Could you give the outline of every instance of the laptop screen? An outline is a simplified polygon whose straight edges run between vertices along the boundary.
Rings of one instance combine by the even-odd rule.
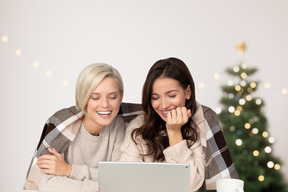
[[[190,176],[190,165],[188,164],[149,162],[105,162],[101,161],[103,162],[99,162],[98,168],[99,190],[101,192],[189,192]]]

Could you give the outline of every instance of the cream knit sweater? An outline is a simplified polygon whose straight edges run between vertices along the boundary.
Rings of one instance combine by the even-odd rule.
[[[93,136],[88,132],[80,121],[74,123],[75,126],[82,126],[73,142],[65,152],[63,155],[67,163],[72,165],[72,172],[69,178],[62,176],[57,176],[46,174],[42,177],[39,183],[39,188],[41,192],[77,192],[82,191],[89,192],[91,191],[96,192],[98,189],[98,161],[118,161],[120,157],[120,147],[124,139],[125,127],[123,119],[117,116],[114,121],[108,126],[104,128],[104,129],[99,136]]]
[[[203,184],[205,172],[204,168],[205,160],[205,154],[202,147],[200,142],[200,138],[189,148],[188,148],[186,139],[174,145],[167,148],[163,151],[165,159],[164,163],[165,162],[174,163],[190,163],[190,192],[198,190],[201,186]],[[153,162],[154,160],[152,156],[143,156],[140,154],[146,154],[148,149],[147,145],[145,145],[145,141],[139,136],[136,140],[138,141],[136,145],[134,141],[133,141],[131,137],[131,133],[135,128],[139,128],[144,122],[144,115],[140,115],[132,121],[127,127],[126,132],[125,139],[121,148],[122,153],[120,159],[122,161],[134,161]],[[197,126],[197,132],[200,136],[200,131]]]

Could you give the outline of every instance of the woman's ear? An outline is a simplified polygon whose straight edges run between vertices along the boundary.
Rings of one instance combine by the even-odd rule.
[[[188,101],[190,99],[191,95],[191,89],[189,84],[185,90],[185,97]]]

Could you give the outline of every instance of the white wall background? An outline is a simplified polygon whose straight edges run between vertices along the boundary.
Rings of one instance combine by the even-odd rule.
[[[288,86],[288,78],[286,74],[288,70],[288,1],[284,0],[219,0],[215,1],[181,0],[174,1],[170,0],[119,0],[115,1],[85,0],[0,0],[0,36],[6,35],[8,39],[7,43],[0,42],[0,157],[0,191],[21,191],[27,169],[41,133],[44,121],[58,109],[74,105],[74,88],[76,79],[80,71],[89,64],[96,62],[103,62],[113,65],[119,70],[123,77],[125,85],[125,101],[134,102],[140,102],[142,87],[146,74],[151,65],[158,59],[173,56],[178,57],[185,61],[189,67],[197,85],[201,82],[205,83],[205,89],[197,89],[197,100],[203,104],[210,106],[214,109],[218,107],[222,92],[220,88],[230,77],[223,70],[239,63],[235,46],[240,37],[246,41],[248,48],[244,58],[248,66],[258,68],[259,72],[251,78],[260,81],[259,90],[256,94],[264,100],[266,104],[264,110],[269,122],[269,133],[277,140],[273,146],[273,153],[283,161],[282,171],[288,174],[287,137],[287,119],[288,95],[281,94],[281,89]],[[15,49],[19,49],[23,52],[21,56],[15,56]],[[213,79],[214,73],[220,73],[220,80]],[[267,82],[271,84],[271,89],[265,89],[263,85]],[[49,78],[45,74],[45,70],[50,70],[52,74]],[[38,69],[32,66],[36,60],[39,64]],[[69,81],[69,86],[62,86],[63,81]]]

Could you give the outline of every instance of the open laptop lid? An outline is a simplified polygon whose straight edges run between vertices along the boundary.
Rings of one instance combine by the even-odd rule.
[[[141,162],[105,162],[101,161],[103,162],[99,162],[98,168],[99,190],[101,192],[189,192],[190,176],[190,165],[188,164],[169,163]]]

